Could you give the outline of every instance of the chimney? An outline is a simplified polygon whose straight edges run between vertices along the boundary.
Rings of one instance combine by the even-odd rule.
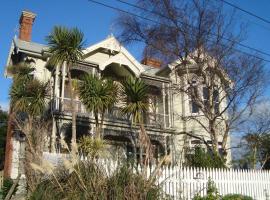
[[[144,58],[141,62],[142,64],[150,66],[157,68],[160,68],[162,65],[162,61],[158,60],[158,59],[146,57],[147,58]]]
[[[19,39],[21,40],[28,41],[28,42],[31,41],[32,31],[32,26],[36,16],[37,15],[29,11],[22,11],[22,12],[19,23],[20,23]]]

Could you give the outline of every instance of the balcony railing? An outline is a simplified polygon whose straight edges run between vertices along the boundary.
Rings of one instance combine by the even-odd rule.
[[[168,114],[163,115],[165,114],[148,112],[144,114],[144,122],[146,126],[151,126],[159,128],[166,128],[170,127],[170,123],[169,116]],[[126,115],[121,112],[121,108],[117,107],[114,107],[108,111],[106,111],[104,116],[106,120],[117,121],[122,121],[129,122],[129,116]],[[56,98],[55,101],[54,109],[58,111],[70,113],[72,112],[72,108],[71,99],[65,97],[62,101],[61,98]],[[87,110],[81,101],[77,100],[74,100],[75,110],[78,114],[79,115],[81,115],[93,117],[93,113],[88,111]]]

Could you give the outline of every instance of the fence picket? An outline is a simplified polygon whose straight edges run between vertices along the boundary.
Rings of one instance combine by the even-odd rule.
[[[3,186],[4,179],[3,175],[3,171],[0,171],[0,190]]]
[[[175,199],[192,199],[197,193],[203,196],[206,195],[208,178],[211,178],[215,183],[218,190],[221,195],[232,194],[241,194],[250,196],[254,199],[258,200],[263,199],[267,199],[266,194],[270,195],[270,171],[264,170],[245,170],[223,169],[195,168],[184,167],[180,165],[172,166],[162,166],[159,173],[156,181],[161,187],[163,189],[164,193],[169,195]],[[105,169],[109,176],[116,170],[120,163],[119,161],[113,161],[109,159],[105,160],[99,159],[98,163]],[[63,158],[63,154],[45,152],[43,155],[50,163],[57,165],[61,164]],[[157,165],[147,167],[147,176],[149,176],[154,170]],[[137,169],[141,173],[143,166],[139,165],[132,168],[135,173]],[[3,172],[0,171],[0,189],[3,181]],[[67,155],[65,159],[69,159]]]

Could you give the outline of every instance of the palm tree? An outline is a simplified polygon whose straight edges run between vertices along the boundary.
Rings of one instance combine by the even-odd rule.
[[[7,73],[13,76],[13,86],[15,89],[14,85],[15,85],[17,81],[17,85],[19,86],[22,84],[18,82],[23,82],[31,79],[31,73],[35,70],[25,63],[17,63],[19,64],[8,66],[7,69]],[[7,137],[6,140],[7,151],[5,161],[6,163],[5,168],[5,172],[11,171],[9,169],[9,168],[11,164],[11,159],[9,159],[12,155],[12,151],[10,150],[12,145],[12,140],[13,120],[13,112],[12,101],[13,101],[11,97],[11,103],[9,113],[10,113],[8,119]]]
[[[95,137],[100,138],[102,134],[104,117],[105,112],[111,110],[118,100],[118,87],[116,83],[111,79],[104,79],[97,76],[91,75],[87,75],[83,77],[83,81],[79,84],[78,89],[80,98],[82,102],[86,107],[89,111],[94,113],[96,130]]]
[[[149,161],[152,154],[152,151],[150,139],[145,130],[143,117],[144,118],[143,114],[146,113],[149,107],[149,99],[148,92],[149,88],[141,79],[129,77],[123,83],[123,91],[122,91],[124,98],[125,106],[121,109],[124,114],[130,115],[132,123],[133,124],[139,124],[140,128],[139,138],[141,149],[145,149],[146,153],[145,163],[146,165]]]
[[[47,83],[43,83],[36,79],[34,79],[26,82],[22,84],[21,82],[14,82],[11,89],[10,93],[11,101],[11,105],[13,109],[15,112],[19,112],[26,113],[29,119],[39,116],[43,114],[46,108],[47,88]]]
[[[16,112],[23,113],[27,114],[27,117],[31,119],[32,118],[39,116],[43,114],[46,108],[46,100],[48,92],[47,89],[47,83],[41,82],[33,77],[32,73],[35,69],[30,66],[26,63],[20,63],[20,64],[8,67],[8,73],[13,74],[13,83],[11,87],[10,93],[11,103],[12,112]]]
[[[13,78],[14,80],[10,90],[11,106],[11,114],[15,116],[14,122],[16,123],[17,128],[24,133],[26,139],[25,158],[25,171],[28,187],[29,185],[30,190],[33,190],[38,180],[33,172],[31,167],[31,163],[35,163],[40,164],[42,156],[44,137],[42,129],[44,128],[41,120],[45,111],[47,107],[47,83],[41,82],[33,77],[31,73],[35,70],[26,64],[22,62],[22,64],[14,66],[9,66],[9,73],[13,73]]]
[[[15,65],[8,66],[7,69],[8,74],[11,74],[13,77],[13,81],[15,82],[19,82],[17,81],[23,82],[29,80],[33,78],[32,73],[33,73],[35,69],[29,65],[30,64],[23,62],[21,62]]]
[[[74,64],[83,59],[84,34],[80,30],[76,28],[71,28],[71,29],[64,27],[60,26],[56,26],[50,34],[46,37],[49,47],[49,51],[51,54],[50,58],[49,63],[55,66],[57,65],[61,65],[65,64],[67,68],[68,79],[70,92],[72,112],[72,143],[76,145],[76,114],[74,102],[72,82],[71,73],[71,65]]]

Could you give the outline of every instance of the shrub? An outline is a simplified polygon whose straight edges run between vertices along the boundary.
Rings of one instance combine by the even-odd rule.
[[[105,174],[101,168],[101,167],[97,165],[93,162],[87,161],[89,162],[80,162],[78,165],[74,166],[73,170],[70,174],[67,170],[61,170],[54,175],[39,184],[36,189],[32,194],[30,198],[32,200],[37,200],[50,199],[54,200],[63,199],[71,200],[84,199],[90,199],[101,200],[105,199],[105,195],[104,191],[106,191],[106,178]]]
[[[210,179],[209,178],[207,185],[207,195],[203,197],[202,197],[198,195],[197,195],[192,199],[195,200],[219,200],[220,198],[220,194],[219,196],[218,191],[216,187],[214,182]]]
[[[223,195],[222,200],[253,200],[253,198],[251,197],[239,194],[229,194],[224,196]]]
[[[105,147],[105,144],[103,140],[102,139],[94,138],[93,138],[89,136],[83,136],[79,139],[78,144],[78,148],[80,152],[81,152],[83,156],[88,157],[92,159],[95,158],[104,151]]]
[[[109,200],[113,199],[122,200],[158,200],[162,199],[161,189],[152,182],[145,178],[139,173],[134,173],[133,170],[126,165],[120,166],[110,177],[106,173],[103,167],[92,160],[81,162],[74,167],[72,172],[70,173],[66,170],[59,171],[59,172],[43,181],[38,185],[36,189],[31,195],[30,200],[42,200],[47,199],[56,200],[60,199],[75,200],[79,199],[84,200],[92,199],[97,200]]]
[[[122,165],[122,166],[118,168],[114,174],[108,180],[108,193],[109,199],[126,200],[124,199],[133,200],[142,200],[146,199],[149,200],[153,200],[162,199],[162,195],[161,188],[156,185],[152,182],[146,179],[139,173],[138,172],[134,173],[132,169],[126,165]]]
[[[251,197],[239,194],[229,194],[222,197],[218,194],[218,191],[213,181],[209,180],[207,186],[207,195],[203,197],[197,195],[192,199],[195,200],[220,200],[218,199],[225,200],[254,200]]]
[[[224,168],[226,167],[225,163],[226,163],[224,159],[214,153],[212,153],[212,154],[204,150],[202,147],[198,146],[194,148],[196,149],[195,150],[194,154],[187,154],[185,155],[186,161],[185,165],[193,167],[198,167],[215,168]]]
[[[3,186],[1,190],[0,191],[0,198],[2,195],[3,200],[5,198],[13,184],[13,180],[11,179],[4,179]],[[17,189],[16,187],[13,193],[15,193]]]

